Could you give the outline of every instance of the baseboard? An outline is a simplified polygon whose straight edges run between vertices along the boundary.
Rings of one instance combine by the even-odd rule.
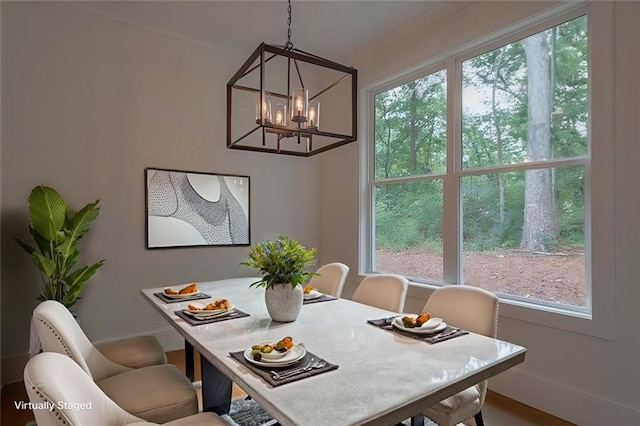
[[[1,363],[1,371],[2,385],[18,382],[23,380],[23,375],[24,367],[29,359],[28,353],[23,353],[2,358]],[[164,329],[148,333],[156,338],[165,351],[165,352],[184,349],[184,340],[181,335],[172,328]],[[133,336],[121,336],[124,338]],[[93,343],[102,343],[102,341]]]
[[[493,391],[572,423],[583,426],[622,425],[640,425],[640,408],[635,408],[572,388],[545,378],[538,377],[515,367],[494,377],[489,380],[489,388]]]

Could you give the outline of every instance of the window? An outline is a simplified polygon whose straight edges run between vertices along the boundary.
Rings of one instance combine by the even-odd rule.
[[[370,154],[372,158],[367,183],[371,203],[367,268],[369,272],[396,273],[421,283],[473,285],[495,292],[505,299],[586,313],[591,312],[591,293],[586,272],[590,250],[587,217],[589,213],[588,179],[590,160],[589,137],[589,93],[587,16],[580,16],[536,32],[496,42],[490,47],[449,57],[441,66],[424,70],[418,77],[393,83],[373,91]]]

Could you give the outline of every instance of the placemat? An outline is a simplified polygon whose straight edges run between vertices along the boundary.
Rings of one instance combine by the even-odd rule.
[[[368,323],[380,328],[391,331],[398,334],[426,342],[432,344],[438,343],[468,334],[470,332],[447,325],[444,330],[434,335],[424,335],[413,333],[396,328],[392,324],[393,319],[397,317],[396,316],[386,318],[367,320]]]
[[[174,311],[175,314],[189,323],[190,325],[195,326],[214,323],[229,320],[250,316],[250,314],[246,313],[235,308],[233,312],[226,316],[218,317],[207,319],[196,319],[185,312],[185,309]]]
[[[338,300],[338,298],[330,295],[322,294],[322,295],[316,298],[312,299],[305,299],[303,300],[303,304],[309,304],[323,302],[327,301]]]
[[[200,292],[193,295],[182,298],[171,298],[167,297],[163,292],[159,292],[157,293],[153,293],[154,295],[166,303],[177,303],[187,301],[191,301],[195,300],[211,298],[211,296],[205,293]]]
[[[255,373],[272,386],[275,387],[288,383],[294,382],[305,378],[314,376],[340,368],[339,366],[331,363],[323,359],[308,351],[302,359],[294,364],[286,367],[263,367],[250,363],[244,356],[244,351],[230,352],[231,356],[240,363],[248,368]],[[290,377],[278,380],[273,378],[271,370],[276,371],[281,374],[300,368],[307,365],[311,362],[314,362],[318,360],[327,363],[322,367],[303,372]]]

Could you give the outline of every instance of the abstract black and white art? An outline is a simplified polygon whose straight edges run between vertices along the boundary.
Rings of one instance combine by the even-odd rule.
[[[249,207],[249,176],[213,174],[187,171],[145,168],[146,192],[146,234],[147,248],[191,247],[198,246],[250,246]]]

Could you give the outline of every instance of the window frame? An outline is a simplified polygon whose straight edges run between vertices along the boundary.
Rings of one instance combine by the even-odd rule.
[[[501,315],[515,319],[605,338],[614,338],[615,298],[607,284],[614,276],[614,213],[602,206],[613,206],[613,144],[606,142],[613,140],[613,13],[611,5],[594,3],[586,5],[565,3],[437,56],[428,61],[361,88],[361,99],[365,100],[360,109],[362,121],[360,159],[362,165],[360,177],[360,226],[359,269],[361,274],[373,274],[374,256],[374,192],[377,183],[422,180],[425,175],[379,180],[375,180],[373,124],[375,120],[374,100],[377,94],[445,68],[447,75],[447,155],[446,172],[433,174],[427,177],[443,179],[443,196],[454,201],[443,204],[443,283],[457,283],[462,274],[461,220],[462,210],[459,184],[462,177],[476,174],[533,168],[541,163],[530,163],[500,166],[489,169],[463,168],[461,131],[462,115],[462,65],[463,61],[581,16],[588,16],[589,134],[586,155],[543,162],[545,167],[583,164],[585,172],[585,282],[587,288],[587,309],[566,308],[562,305],[538,301],[534,302],[501,297]],[[442,285],[441,283],[412,281],[409,286],[432,290]],[[595,182],[591,178],[595,170],[598,178]]]

